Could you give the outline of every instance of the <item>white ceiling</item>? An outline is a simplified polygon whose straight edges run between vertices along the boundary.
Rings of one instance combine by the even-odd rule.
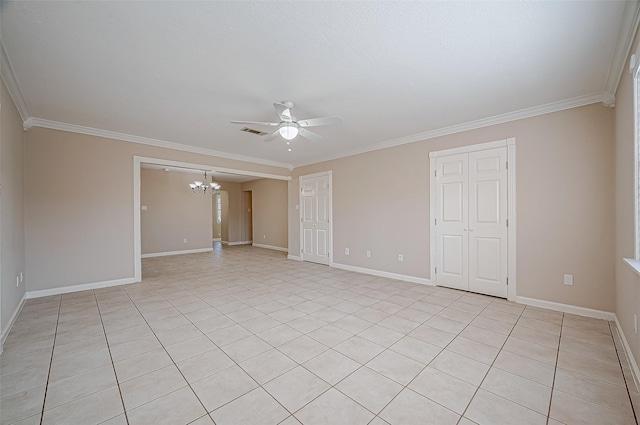
[[[32,125],[55,127],[72,125],[82,132],[105,130],[122,134],[117,137],[153,143],[169,142],[204,152],[210,150],[294,166],[405,142],[519,116],[599,101],[615,90],[634,26],[637,4],[616,1],[472,2],[377,2],[167,1],[19,1],[2,3],[1,38],[16,80],[9,88]],[[294,115],[300,119],[337,114],[344,118],[343,125],[315,129],[326,140],[318,144],[297,137],[289,153],[282,138],[265,144],[262,137],[239,131],[242,126],[228,123],[232,120],[274,121],[273,101],[295,100]]]

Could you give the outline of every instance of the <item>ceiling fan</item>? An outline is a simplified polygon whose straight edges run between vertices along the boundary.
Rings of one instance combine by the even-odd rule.
[[[335,125],[341,123],[343,119],[339,116],[324,117],[301,120],[297,120],[290,112],[295,105],[293,101],[285,100],[286,101],[272,103],[280,119],[278,122],[231,121],[231,123],[238,124],[256,124],[274,127],[278,126],[277,130],[264,139],[265,142],[271,141],[279,135],[288,140],[292,140],[298,135],[303,137],[312,141],[322,141],[323,137],[307,129],[309,127],[328,125]]]

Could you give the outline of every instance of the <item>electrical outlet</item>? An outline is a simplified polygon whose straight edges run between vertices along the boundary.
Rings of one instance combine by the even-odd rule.
[[[366,257],[369,258],[371,257],[371,252],[372,251],[368,250],[366,252]]]
[[[184,244],[188,243],[187,242],[187,238],[184,238],[183,241]]]
[[[344,254],[346,255],[350,255],[350,251],[349,248],[345,248],[344,250]]]
[[[634,332],[637,336],[638,332],[638,324],[637,315],[635,314],[633,315],[634,321]]]
[[[573,285],[573,275],[565,274],[564,277],[564,284],[567,285]]]
[[[19,287],[20,281],[20,277],[18,276],[16,276],[16,287]]]
[[[266,235],[263,234],[263,239],[266,239]]]
[[[24,274],[22,271],[20,274],[20,283],[21,283],[23,282]]]
[[[403,262],[403,255],[401,254],[398,255],[398,260],[399,262]]]

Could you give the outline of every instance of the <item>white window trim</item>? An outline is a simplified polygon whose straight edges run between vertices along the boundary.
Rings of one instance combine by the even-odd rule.
[[[222,194],[218,193],[216,195],[216,220],[219,225],[221,222],[221,209],[222,211],[221,204],[221,195]]]
[[[640,158],[640,133],[639,129],[640,123],[638,116],[640,106],[638,103],[638,96],[640,88],[638,80],[640,76],[640,46],[639,50],[631,56],[629,70],[632,75],[633,81],[633,101],[634,105],[633,109],[634,123],[634,182],[633,186],[634,208],[634,258],[624,258],[624,261],[640,276],[640,198],[639,194],[640,188],[639,162]]]

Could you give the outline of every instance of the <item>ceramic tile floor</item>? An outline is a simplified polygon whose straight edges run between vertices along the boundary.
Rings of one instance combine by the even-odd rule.
[[[29,300],[20,314],[0,356],[0,423],[5,424],[203,425],[300,424],[310,425],[515,424],[636,424],[633,407],[638,411],[640,398],[614,326],[608,322],[524,306],[481,295],[387,279],[287,260],[283,253],[248,247],[217,247],[213,253],[144,259],[142,283]]]

